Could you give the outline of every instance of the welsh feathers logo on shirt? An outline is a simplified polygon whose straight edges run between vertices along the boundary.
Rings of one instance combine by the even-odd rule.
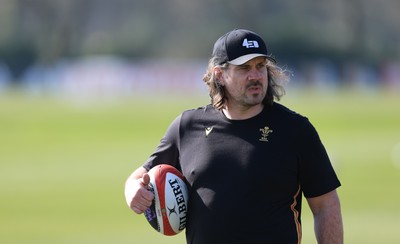
[[[268,142],[268,135],[274,131],[272,130],[267,126],[264,126],[266,127],[260,129],[261,134],[261,138],[258,140]]]

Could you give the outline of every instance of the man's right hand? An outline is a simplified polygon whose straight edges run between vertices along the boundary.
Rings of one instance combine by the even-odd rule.
[[[141,214],[147,210],[150,206],[154,198],[154,194],[148,190],[148,185],[150,181],[150,178],[147,172],[144,168],[139,168],[129,177],[125,185],[125,195],[126,201],[129,207],[137,214]]]

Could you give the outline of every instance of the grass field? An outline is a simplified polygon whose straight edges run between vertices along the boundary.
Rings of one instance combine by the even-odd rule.
[[[184,243],[184,233],[174,237],[165,237],[157,233],[148,225],[143,216],[134,215],[126,205],[123,194],[123,185],[128,174],[142,163],[153,150],[169,124],[182,110],[202,105],[208,102],[207,95],[199,97],[167,96],[153,100],[146,98],[126,99],[112,102],[90,101],[73,102],[48,96],[39,98],[24,96],[19,93],[7,94],[2,93],[0,100],[0,243]],[[395,244],[400,242],[400,97],[397,93],[373,92],[347,92],[325,93],[292,91],[283,98],[282,103],[303,114],[308,116],[318,130],[323,141],[328,150],[343,185],[339,190],[345,226],[346,243],[360,244],[375,243]],[[314,243],[312,220],[308,207],[305,203],[303,209],[303,243]]]

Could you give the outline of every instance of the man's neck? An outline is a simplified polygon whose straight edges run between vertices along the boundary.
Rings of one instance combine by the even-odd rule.
[[[253,106],[247,107],[239,106],[233,107],[235,106],[225,106],[222,110],[222,111],[227,118],[233,120],[243,120],[251,118],[259,114],[263,109],[264,105],[262,104],[258,104]]]

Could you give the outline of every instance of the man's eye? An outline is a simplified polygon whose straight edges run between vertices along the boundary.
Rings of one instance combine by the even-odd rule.
[[[266,64],[259,64],[258,67],[260,69],[266,68]]]

